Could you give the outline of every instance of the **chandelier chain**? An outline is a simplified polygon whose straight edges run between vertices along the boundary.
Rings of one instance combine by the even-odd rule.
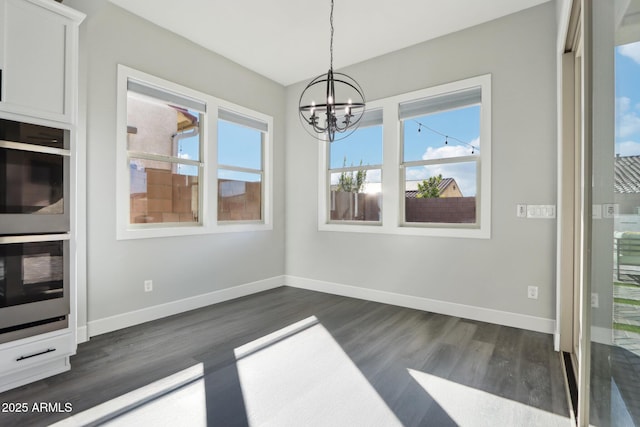
[[[331,0],[330,22],[330,68],[332,71],[333,67],[333,41],[334,33],[333,16],[334,4],[334,0]]]

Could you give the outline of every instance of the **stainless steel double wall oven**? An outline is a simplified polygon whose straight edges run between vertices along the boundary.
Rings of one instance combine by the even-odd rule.
[[[22,122],[0,119],[0,343],[66,327],[69,313],[70,250],[69,243],[70,221],[69,197],[70,193],[70,168],[69,131]]]

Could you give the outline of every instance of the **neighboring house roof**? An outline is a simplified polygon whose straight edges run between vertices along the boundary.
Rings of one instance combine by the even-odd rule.
[[[177,131],[184,131],[189,130],[198,126],[199,124],[198,122],[199,118],[190,113],[186,108],[178,107],[173,105],[169,105],[177,111]]]
[[[640,156],[628,156],[624,157],[620,156],[616,156],[615,161],[615,176],[614,189],[616,193],[626,194],[631,193],[640,193]]]
[[[416,198],[418,191],[418,184],[422,184],[423,180],[419,180],[415,181],[407,181],[406,185],[405,198]],[[449,186],[453,184],[457,184],[454,178],[443,178],[438,186],[439,193],[442,194]]]

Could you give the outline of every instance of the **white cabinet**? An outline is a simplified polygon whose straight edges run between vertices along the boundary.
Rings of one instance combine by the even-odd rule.
[[[79,26],[85,15],[53,0],[0,0],[0,118],[15,121],[63,129],[70,133],[70,187],[74,189],[77,178],[77,163],[76,154],[78,142],[77,132],[78,62],[78,42]],[[6,339],[0,344],[0,392],[71,369],[68,358],[76,352],[76,269],[77,257],[75,250],[77,232],[72,224],[71,235],[72,254],[70,273],[68,326],[48,332],[35,332],[26,338]],[[69,209],[73,221],[77,209],[75,193],[71,192]]]
[[[63,330],[0,345],[0,392],[32,382],[70,369],[69,356],[75,353],[75,340],[72,332],[68,330]]]
[[[71,122],[74,114],[74,100],[77,88],[78,27],[84,15],[52,0],[0,0],[0,65],[1,74],[0,95],[0,111],[65,122]]]

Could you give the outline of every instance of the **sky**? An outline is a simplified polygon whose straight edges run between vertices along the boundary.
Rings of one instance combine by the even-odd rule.
[[[640,41],[629,44],[618,46],[615,50],[615,94],[616,98],[615,153],[623,156],[640,155]]]
[[[262,157],[261,132],[253,129],[223,120],[218,120],[218,164],[258,170],[262,170]],[[190,137],[180,141],[178,157],[194,160],[199,158],[199,137]],[[260,174],[225,170],[219,170],[219,178],[242,180],[250,182],[260,181]],[[197,175],[196,166],[186,165],[179,165],[179,172],[185,175]],[[199,113],[190,111],[190,113],[197,115]]]
[[[404,125],[404,161],[415,161],[475,155],[479,155],[480,143],[480,106],[472,106],[423,116],[405,120]],[[332,143],[330,149],[330,168],[339,168],[343,166],[358,166],[362,160],[362,165],[382,165],[382,126],[373,126],[359,129],[347,138]],[[464,196],[476,196],[476,162],[460,163],[411,167],[406,169],[406,181],[420,181],[439,174],[446,178],[455,178]],[[379,183],[381,175],[379,168],[367,172],[367,181]],[[331,181],[337,181],[337,173]]]

